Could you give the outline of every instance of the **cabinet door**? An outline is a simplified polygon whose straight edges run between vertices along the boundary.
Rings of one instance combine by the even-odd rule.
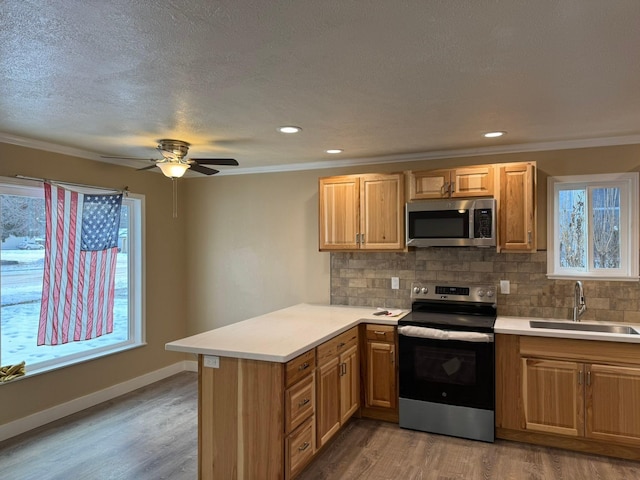
[[[389,250],[400,250],[404,248],[404,203],[403,174],[391,174],[387,175],[362,175],[360,186],[360,211],[361,225],[360,229],[362,249]]]
[[[533,164],[507,164],[500,167],[499,238],[500,250],[521,251],[532,251],[536,249],[535,218],[535,174]]]
[[[586,394],[586,403],[587,419],[585,427],[587,437],[611,442],[640,445],[640,368],[624,367],[619,366],[594,364],[588,367]]]
[[[367,407],[379,407],[393,409],[396,407],[397,392],[396,383],[395,358],[395,348],[393,343],[367,341],[367,366],[366,377],[367,389],[365,398]]]
[[[341,383],[339,357],[337,356],[323,364],[317,370],[317,400],[316,404],[317,434],[317,447],[319,448],[335,434],[339,429],[341,424],[340,397],[340,385]]]
[[[319,179],[319,250],[334,250],[357,249],[359,245],[356,236],[359,232],[360,219],[359,214],[359,195],[360,177],[355,175],[324,178]]]
[[[444,170],[423,171],[411,172],[409,178],[409,200],[434,199],[449,198],[449,187],[451,170],[446,169]]]
[[[355,345],[350,348],[340,355],[340,422],[344,423],[357,411],[360,405],[359,398],[360,398],[359,385],[359,363],[357,345]]]
[[[450,189],[452,197],[474,197],[493,196],[494,192],[494,170],[492,166],[487,166],[467,167],[453,169],[451,175],[451,184]]]
[[[583,364],[574,362],[547,360],[532,358],[522,358],[522,389],[524,413],[527,430],[574,436],[582,436],[584,431],[584,388],[582,380],[584,376]]]

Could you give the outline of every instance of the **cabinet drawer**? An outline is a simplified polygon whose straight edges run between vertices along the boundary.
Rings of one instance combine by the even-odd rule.
[[[285,372],[285,383],[287,388],[295,384],[299,380],[308,375],[315,369],[316,355],[315,349],[312,349],[307,352],[286,363]]]
[[[310,375],[305,378],[286,391],[285,396],[285,429],[287,433],[294,430],[315,412],[315,375]]]
[[[395,326],[384,325],[366,324],[366,338],[369,340],[374,340],[392,342],[394,341]]]
[[[315,433],[314,429],[315,421],[314,417],[312,417],[286,439],[285,453],[287,477],[289,479],[293,478],[301,471],[314,455],[315,449]]]
[[[319,366],[330,360],[336,357],[358,343],[358,327],[355,327],[340,334],[317,347],[317,360]]]

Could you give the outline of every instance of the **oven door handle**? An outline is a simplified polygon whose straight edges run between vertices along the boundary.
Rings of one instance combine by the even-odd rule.
[[[492,333],[488,333],[461,331],[454,331],[431,328],[406,325],[398,327],[398,333],[405,336],[442,340],[451,340],[471,342],[475,342],[494,343],[494,336]]]

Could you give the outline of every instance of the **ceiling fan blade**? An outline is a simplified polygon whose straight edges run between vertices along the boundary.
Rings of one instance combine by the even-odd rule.
[[[228,158],[190,158],[190,160],[199,164],[204,165],[213,165],[234,166],[238,166],[239,164],[236,159]]]
[[[150,169],[155,168],[157,166],[154,162],[154,164],[149,166],[137,169],[137,171],[149,170]]]
[[[132,157],[116,156],[102,155],[99,157],[107,159],[116,159],[133,160],[152,161],[156,162],[156,159],[145,158],[139,157]]]
[[[219,170],[212,169],[207,167],[204,167],[196,163],[191,163],[190,168],[190,170],[207,175],[213,175],[220,172],[219,171]]]

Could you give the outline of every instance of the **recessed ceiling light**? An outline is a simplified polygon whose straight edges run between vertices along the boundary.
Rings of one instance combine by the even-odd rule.
[[[338,154],[343,152],[343,150],[341,149],[330,149],[326,150],[326,153],[331,154]]]
[[[278,131],[282,133],[297,133],[303,130],[299,127],[295,126],[282,126],[278,128]]]
[[[489,138],[493,138],[500,137],[506,134],[506,131],[495,131],[493,132],[488,132],[483,134],[484,137]]]

